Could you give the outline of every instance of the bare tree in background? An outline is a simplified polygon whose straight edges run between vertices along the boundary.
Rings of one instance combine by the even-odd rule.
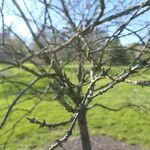
[[[2,78],[4,82],[8,82],[13,85],[20,84],[24,86],[24,89],[20,89],[19,93],[9,106],[0,123],[0,129],[2,129],[14,107],[27,92],[31,93],[31,95],[36,96],[42,100],[42,95],[52,95],[54,99],[60,103],[68,112],[73,114],[73,117],[68,121],[57,123],[48,123],[45,121],[40,121],[34,118],[26,117],[31,123],[50,128],[62,126],[70,124],[69,128],[64,136],[56,141],[50,148],[52,150],[66,142],[71,135],[76,123],[78,123],[83,150],[91,150],[91,146],[90,141],[86,117],[87,111],[92,108],[97,107],[101,107],[110,111],[118,111],[127,107],[134,107],[138,109],[142,107],[131,103],[122,104],[119,108],[114,108],[98,103],[94,103],[94,98],[99,98],[119,83],[124,82],[137,85],[146,86],[150,86],[150,81],[135,81],[127,80],[134,74],[135,74],[145,67],[149,67],[150,54],[149,35],[150,20],[136,25],[137,29],[133,30],[132,25],[140,21],[137,19],[150,11],[150,0],[140,1],[136,0],[134,1],[128,0],[130,1],[115,0],[115,4],[113,0],[61,0],[34,0],[31,2],[23,0],[20,2],[16,0],[7,1],[3,0],[0,5],[1,26],[0,51],[5,52],[12,56],[12,52],[14,60],[10,59],[0,60],[4,64],[8,65],[0,70],[2,72],[17,68],[22,71],[31,73],[35,79],[28,83],[14,81],[10,81],[8,77]],[[120,52],[123,56],[128,50],[131,54],[137,52],[137,54],[128,66],[121,72],[116,75],[110,74],[112,67],[111,56],[109,45],[117,39],[127,38],[131,36],[136,37],[141,46],[140,49],[125,47]],[[17,20],[24,21],[32,37],[32,45],[24,41],[23,35],[17,34],[13,26],[8,26],[5,22],[7,15],[5,14],[7,6],[13,6],[9,9],[13,9],[13,13],[15,12]],[[5,39],[5,31],[9,31],[12,38],[16,38],[23,46],[23,52],[21,47],[17,46]],[[72,80],[71,75],[66,72],[65,67],[68,65],[74,63],[78,66],[73,75],[76,79],[76,81]],[[43,80],[50,79],[45,84],[44,88],[40,91],[32,86]],[[20,118],[21,119],[29,115],[36,106],[37,102],[30,111]],[[104,85],[98,84],[105,78],[110,80]],[[26,63],[33,64],[34,68],[30,66],[26,65]],[[134,51],[129,50],[134,49]]]

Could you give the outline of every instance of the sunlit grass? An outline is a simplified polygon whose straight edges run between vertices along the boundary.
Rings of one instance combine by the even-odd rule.
[[[136,111],[132,109],[125,109],[119,112],[113,112],[106,110],[102,108],[95,108],[88,111],[88,123],[90,134],[94,136],[104,134],[116,139],[120,140],[124,140],[132,144],[139,144],[145,146],[150,147],[150,125],[149,112],[144,113],[140,111]],[[64,135],[67,127],[63,127],[56,129],[39,128],[37,125],[30,124],[24,117],[14,129],[14,132],[5,132],[12,127],[19,118],[27,112],[24,110],[31,110],[32,106],[40,100],[37,98],[29,99],[32,97],[27,93],[24,98],[20,99],[21,103],[16,105],[8,120],[7,124],[5,125],[3,130],[0,130],[0,149],[3,149],[2,144],[9,138],[10,138],[7,146],[7,150],[28,150],[45,145],[49,145],[57,138]],[[121,83],[113,88],[108,93],[98,97],[93,101],[112,107],[119,107],[121,103],[131,102],[139,105],[150,104],[150,87],[141,87],[125,83]],[[46,119],[45,120],[51,123],[64,121],[69,119],[72,115],[67,113],[65,109],[57,102],[52,100],[52,97],[48,96],[42,98],[41,102],[34,110],[29,116],[34,117],[40,120]],[[24,86],[11,86],[5,83],[0,85],[0,109],[4,108],[9,105],[16,95]],[[20,70],[14,69],[12,73],[14,74],[14,78],[25,83],[31,81],[34,77],[30,74],[24,74],[24,72]],[[76,80],[72,74],[74,73],[77,68],[74,64],[66,68],[68,74],[70,74],[70,78]],[[150,79],[150,71],[146,71],[142,76],[134,76],[131,78],[141,80],[145,79],[146,80]],[[47,84],[47,80],[43,80],[34,86],[40,89]],[[119,72],[124,69],[124,65],[123,67],[114,67],[111,73],[115,74]],[[74,131],[74,136],[78,136],[78,130],[77,125]],[[0,111],[0,117],[1,119],[6,111]],[[104,80],[98,83],[103,84],[107,82]]]

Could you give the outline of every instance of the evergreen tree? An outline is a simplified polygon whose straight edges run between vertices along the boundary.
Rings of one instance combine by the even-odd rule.
[[[119,39],[120,38],[116,38],[113,42],[112,40],[112,43],[109,44],[108,49],[108,54],[110,57],[111,64],[116,64],[114,65],[123,64],[127,64],[129,60],[128,57],[127,51],[122,45]]]

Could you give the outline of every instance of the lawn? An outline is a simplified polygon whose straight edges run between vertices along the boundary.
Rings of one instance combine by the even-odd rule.
[[[68,127],[61,127],[56,129],[52,129],[42,128],[30,123],[24,116],[27,113],[29,117],[34,117],[40,120],[46,119],[45,120],[50,123],[59,122],[69,119],[72,115],[67,113],[65,109],[56,101],[52,101],[52,96],[43,95],[41,102],[37,97],[33,98],[31,94],[27,93],[19,102],[14,109],[9,118],[6,124],[2,130],[0,130],[0,150],[4,144],[7,146],[6,150],[28,150],[45,145],[53,143],[55,139],[63,135]],[[150,147],[150,117],[149,119],[150,112],[148,111],[145,112],[132,109],[125,109],[118,112],[114,112],[106,110],[102,108],[95,108],[88,111],[88,124],[89,130],[91,135],[96,136],[103,135],[107,135],[115,139],[127,141],[128,143],[135,144],[139,144],[145,147]],[[95,102],[99,102],[108,106],[114,107],[120,105],[120,103],[129,102],[129,101],[138,104],[145,105],[150,107],[150,87],[143,87],[132,85],[125,83],[121,83],[113,88],[107,93],[95,99]],[[15,86],[11,86],[7,83],[2,83],[5,78],[1,76],[0,93],[0,119],[6,111],[5,109],[10,103],[18,92],[23,89],[23,85],[19,86],[16,82]],[[19,81],[27,82],[32,80],[33,76],[29,74],[25,74],[21,71],[14,68],[11,72],[12,77],[10,77],[10,80],[14,80],[15,77]],[[150,69],[136,76],[132,77],[134,79],[143,80],[150,80]],[[73,74],[77,66],[73,65],[68,67],[67,65],[66,70],[69,74]],[[35,85],[36,89],[40,89],[48,82],[45,80]],[[125,67],[114,67],[111,74],[115,74]],[[74,131],[73,136],[78,136],[78,130],[77,125]],[[28,112],[29,111],[36,103],[36,108],[32,112]],[[103,84],[107,82],[106,80],[102,80],[99,84]],[[70,78],[74,78],[72,75]],[[18,121],[18,124],[15,122]]]

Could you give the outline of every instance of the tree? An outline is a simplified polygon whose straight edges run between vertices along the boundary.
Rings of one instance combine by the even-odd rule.
[[[31,123],[50,128],[57,127],[64,125],[70,124],[69,128],[64,136],[56,141],[56,143],[50,147],[51,150],[63,144],[71,136],[76,123],[78,123],[83,150],[91,150],[90,140],[86,116],[89,109],[96,107],[101,107],[111,111],[118,111],[127,107],[132,107],[141,108],[138,105],[130,103],[125,104],[118,108],[112,108],[99,103],[94,103],[94,99],[108,92],[113,87],[122,82],[126,82],[138,85],[146,86],[149,85],[149,81],[139,82],[131,81],[127,81],[127,79],[145,67],[149,65],[150,58],[147,54],[147,57],[139,61],[147,45],[143,37],[144,46],[142,50],[136,58],[125,70],[114,76],[110,72],[112,68],[110,65],[106,68],[107,61],[104,56],[110,54],[109,46],[114,47],[115,55],[114,52],[111,60],[116,62],[116,57],[120,58],[120,55],[118,57],[118,51],[116,51],[116,47],[121,46],[119,38],[133,34],[135,36],[135,31],[131,31],[125,35],[124,30],[130,26],[130,23],[134,23],[138,17],[149,11],[150,7],[150,3],[149,0],[142,3],[135,4],[133,1],[129,3],[125,2],[120,6],[110,9],[112,6],[107,7],[107,1],[101,0],[97,1],[93,0],[78,1],[62,0],[58,1],[38,0],[36,2],[27,1],[23,1],[24,7],[21,7],[17,0],[13,0],[9,3],[14,6],[17,13],[26,24],[32,36],[32,40],[37,45],[34,51],[29,45],[25,43],[23,38],[16,34],[13,28],[9,27],[11,32],[23,43],[27,51],[23,58],[18,58],[13,62],[6,63],[10,66],[3,68],[0,71],[9,70],[13,68],[18,68],[26,73],[29,72],[34,78],[31,82],[27,83],[14,81],[9,83],[12,84],[15,82],[24,86],[24,87],[10,104],[2,120],[1,119],[0,129],[2,129],[5,124],[13,108],[27,92],[39,97],[42,97],[45,93],[48,95],[55,95],[54,99],[58,101],[68,112],[73,114],[73,117],[66,121],[58,123],[50,124],[45,121],[40,121],[33,117],[34,118],[26,117]],[[101,31],[105,31],[114,25],[119,28],[114,30],[110,29],[111,35],[99,36],[93,39],[91,37],[97,27],[100,27]],[[65,67],[69,64],[73,64],[74,62],[77,66],[76,73],[74,74],[75,80],[70,79],[70,74],[66,72]],[[45,81],[47,79],[45,85],[40,91],[33,86],[41,81]],[[7,16],[3,15],[5,12],[5,2],[4,0],[0,7],[1,11],[1,17],[3,21]],[[109,82],[104,85],[98,84],[103,78],[108,78]],[[67,53],[71,54],[67,59],[61,56]],[[105,41],[100,44],[95,45],[96,41]],[[2,27],[3,29],[8,27],[3,22]],[[33,65],[35,68],[26,65],[27,62]],[[39,8],[35,15],[35,5]],[[1,46],[5,47],[5,42],[3,39]],[[42,60],[42,65],[36,61],[38,59]],[[146,26],[144,23],[142,30]],[[25,115],[25,116],[29,115],[31,111]],[[109,0],[108,5],[112,2]],[[6,81],[7,77],[2,80]],[[61,43],[60,41],[60,37],[62,37]],[[123,60],[119,59],[119,63]],[[45,35],[45,33],[50,35],[51,36]],[[15,45],[11,44],[12,48]],[[97,57],[92,57],[97,54]],[[101,35],[101,32],[97,33]]]
[[[4,62],[3,61],[9,62],[7,61],[11,62],[9,61],[16,61],[16,59],[23,58],[27,53],[27,52],[26,48],[22,42],[19,41],[21,40],[17,40],[19,39],[14,36],[10,34],[12,33],[7,29],[5,29],[2,34],[2,31],[0,34],[0,39],[2,47],[1,45],[0,50],[0,61]]]
[[[129,61],[129,57],[127,53],[127,51],[121,44],[118,38],[116,38],[108,47],[109,54],[111,59],[110,62],[111,60],[111,64],[117,64],[115,65],[120,64],[127,64]]]

